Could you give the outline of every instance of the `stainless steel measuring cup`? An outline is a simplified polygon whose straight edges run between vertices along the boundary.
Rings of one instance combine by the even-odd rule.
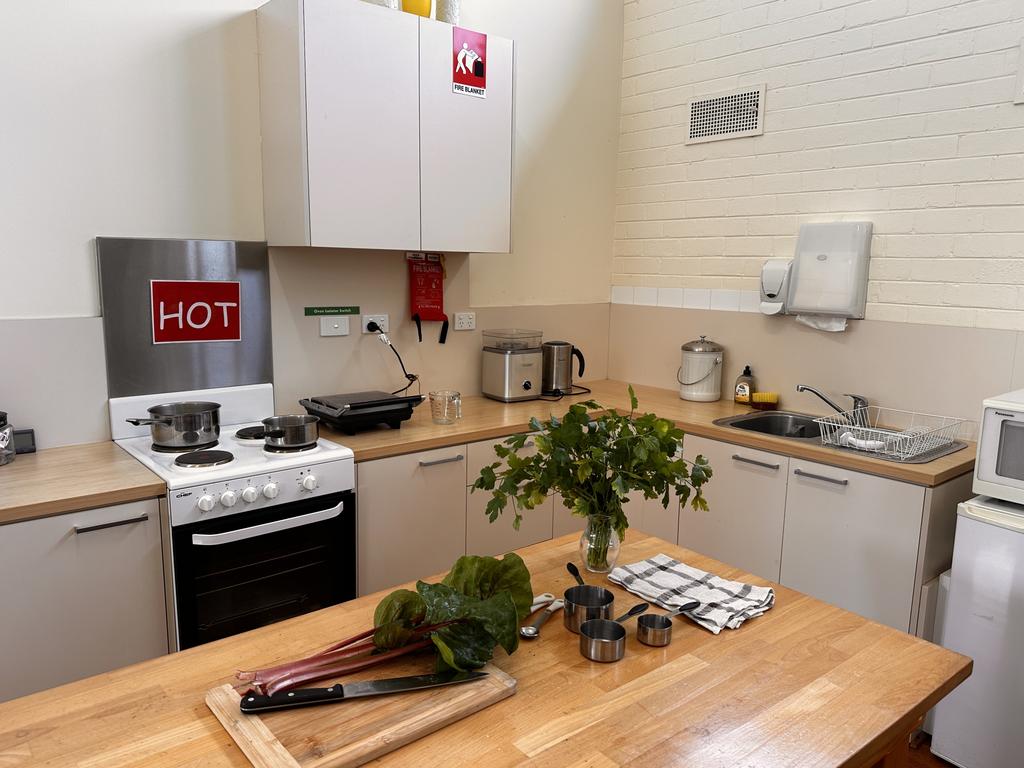
[[[700,603],[696,601],[691,601],[665,614],[649,614],[639,617],[638,622],[637,639],[643,644],[655,647],[667,646],[671,642],[672,628],[672,618],[685,612],[699,607]]]
[[[563,621],[566,628],[573,633],[579,633],[581,625],[586,621],[594,619],[611,619],[614,602],[614,594],[609,590],[603,587],[585,584],[577,567],[571,561],[566,567],[578,582],[577,586],[571,587],[564,592],[564,598]]]
[[[602,619],[595,619],[584,622],[580,628],[580,651],[583,656],[593,661],[602,662],[613,662],[621,660],[625,651],[626,630],[621,624],[632,616],[641,614],[648,609],[649,604],[645,602],[634,606],[626,613],[614,620]]]

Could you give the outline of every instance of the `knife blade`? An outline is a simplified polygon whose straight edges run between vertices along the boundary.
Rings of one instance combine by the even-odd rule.
[[[352,699],[398,693],[466,683],[487,677],[489,673],[477,671],[466,672],[454,670],[441,673],[372,680],[335,685],[329,688],[308,688],[268,695],[246,694],[240,701],[240,712],[247,714],[343,701]]]

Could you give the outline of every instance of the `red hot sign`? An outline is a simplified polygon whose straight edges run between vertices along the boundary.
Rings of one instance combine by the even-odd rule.
[[[469,95],[486,99],[487,35],[458,27],[453,27],[453,49],[452,70],[453,92]]]
[[[151,280],[151,316],[153,344],[225,341],[241,341],[240,304],[240,282],[234,281]]]

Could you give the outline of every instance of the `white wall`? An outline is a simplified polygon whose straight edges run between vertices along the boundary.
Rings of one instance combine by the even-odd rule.
[[[460,25],[516,40],[516,66],[514,187],[511,255],[474,254],[471,258],[471,303],[475,306],[607,302],[611,260],[618,111],[623,25],[623,5],[613,0],[463,0]]]
[[[701,304],[735,309],[757,289],[760,266],[766,256],[791,256],[801,222],[861,218],[875,222],[868,319],[1024,330],[1024,135],[1024,106],[1012,102],[1024,22],[1024,3],[1016,0],[627,0],[613,284],[623,301]],[[768,84],[764,136],[685,146],[685,106],[690,97],[763,82]]]
[[[99,310],[93,239],[96,235],[244,239],[263,239],[255,19],[251,11],[261,0],[106,0],[99,2],[0,0],[0,165],[0,273],[4,287],[0,318],[96,316]]]

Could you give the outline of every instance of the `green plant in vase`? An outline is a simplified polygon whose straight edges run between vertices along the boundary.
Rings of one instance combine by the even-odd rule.
[[[694,509],[708,510],[701,489],[713,473],[703,455],[690,462],[681,458],[684,432],[668,420],[649,413],[637,415],[638,401],[632,386],[628,387],[631,409],[626,415],[611,408],[592,418],[590,412],[602,408],[593,400],[572,404],[564,417],[541,421],[535,418],[529,423],[534,435],[515,435],[494,447],[499,460],[483,468],[471,488],[492,493],[485,510],[492,524],[511,504],[515,515],[514,527],[518,530],[524,512],[542,504],[551,492],[557,492],[574,514],[587,519],[587,526],[581,538],[581,555],[588,571],[607,572],[613,568],[629,522],[623,509],[632,491],[640,491],[645,499],[659,499],[667,509],[674,493],[680,505],[690,502]],[[536,444],[534,455],[520,455],[528,439]]]

